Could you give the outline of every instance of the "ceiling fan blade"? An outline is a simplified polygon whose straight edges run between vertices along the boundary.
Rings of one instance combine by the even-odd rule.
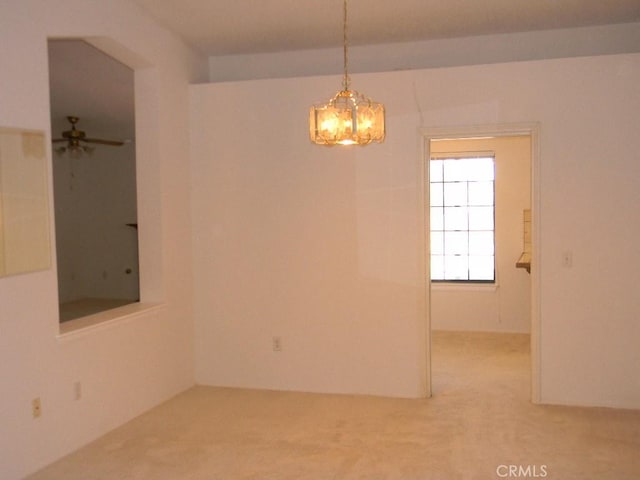
[[[70,140],[62,138],[60,139],[52,139],[52,143],[67,142]]]
[[[102,145],[121,146],[125,143],[121,141],[106,140],[100,139],[85,138],[81,140],[89,143],[104,144]]]

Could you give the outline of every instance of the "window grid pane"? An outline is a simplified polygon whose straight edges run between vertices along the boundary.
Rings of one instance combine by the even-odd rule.
[[[430,161],[431,215],[431,281],[452,281],[495,282],[495,276],[495,158],[487,156],[479,158],[442,158]]]

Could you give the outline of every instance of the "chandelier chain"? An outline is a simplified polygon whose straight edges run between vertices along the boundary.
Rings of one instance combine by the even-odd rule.
[[[348,72],[348,42],[347,19],[347,0],[344,0],[343,5],[343,41],[344,63],[344,68],[343,89],[348,92],[350,83]]]

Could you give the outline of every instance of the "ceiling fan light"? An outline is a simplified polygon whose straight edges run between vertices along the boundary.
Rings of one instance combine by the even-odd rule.
[[[76,159],[81,157],[83,153],[83,148],[79,146],[69,146],[68,148],[69,156],[72,158]]]
[[[76,128],[79,118],[74,116],[68,116],[67,119],[71,125],[71,130],[63,131],[62,138],[52,139],[52,143],[63,142],[67,144],[54,149],[55,152],[60,155],[68,152],[72,157],[77,158],[84,154],[90,155],[96,150],[94,146],[85,145],[88,143],[112,146],[121,146],[126,142],[117,140],[109,140],[93,138],[87,138],[86,133]]]

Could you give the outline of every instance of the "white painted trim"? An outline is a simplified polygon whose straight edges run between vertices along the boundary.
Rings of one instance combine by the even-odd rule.
[[[541,236],[541,191],[540,184],[541,178],[540,139],[540,124],[536,123],[531,125],[530,133],[531,137],[531,177],[532,243],[531,276],[531,361],[532,365],[531,374],[531,396],[532,402],[537,404],[541,403],[541,348],[542,344],[541,305],[541,258],[540,254]]]
[[[541,398],[541,346],[542,342],[540,309],[540,274],[541,268],[539,251],[540,239],[541,198],[540,191],[540,124],[536,122],[526,123],[444,127],[427,127],[419,129],[422,141],[421,158],[418,177],[422,182],[419,191],[422,206],[420,224],[425,223],[425,229],[421,238],[424,243],[424,271],[428,271],[429,247],[426,238],[428,224],[425,186],[428,179],[428,173],[427,162],[430,157],[430,141],[437,139],[454,139],[488,137],[501,137],[527,135],[531,137],[531,199],[532,221],[532,256],[531,279],[531,402],[540,404]],[[430,301],[425,315],[427,332],[427,377],[430,382],[431,374],[431,336]],[[430,280],[425,274],[428,300],[432,286]]]
[[[499,288],[499,283],[489,283],[485,284],[481,283],[466,283],[432,282],[431,287],[432,291],[467,291],[490,292],[496,292]]]
[[[417,222],[419,234],[418,243],[418,276],[419,274],[418,284],[424,287],[418,289],[418,312],[421,324],[424,330],[422,338],[424,351],[424,366],[423,393],[426,398],[430,398],[432,394],[431,353],[431,293],[430,276],[426,274],[430,269],[429,244],[427,240],[430,231],[429,216],[425,214],[429,201],[426,195],[425,186],[429,179],[429,169],[425,167],[425,159],[428,153],[429,143],[422,135],[418,135],[420,145],[418,149],[419,155],[417,169],[417,195],[418,199],[417,212]]]
[[[58,341],[66,341],[83,337],[89,334],[128,323],[133,320],[166,309],[166,304],[162,303],[141,303],[137,302],[116,308],[104,311],[91,315],[67,321],[60,324],[60,332],[57,336]]]

